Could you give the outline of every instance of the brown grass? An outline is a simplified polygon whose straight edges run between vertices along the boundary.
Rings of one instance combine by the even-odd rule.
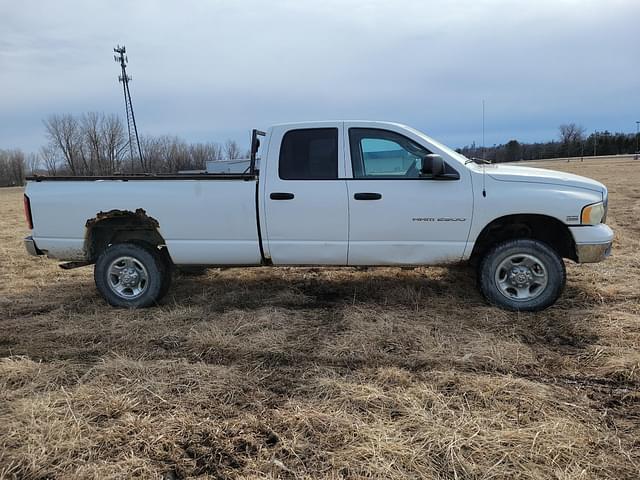
[[[510,313],[488,307],[477,292],[473,272],[467,267],[402,269],[212,269],[203,278],[180,277],[162,306],[139,311],[109,309],[94,289],[91,268],[62,271],[51,261],[26,256],[21,243],[25,230],[19,189],[0,189],[0,478],[320,478],[547,479],[639,478],[640,465],[640,163],[629,161],[586,161],[582,163],[554,162],[554,168],[578,172],[604,181],[610,187],[610,223],[616,231],[614,256],[601,265],[568,265],[568,286],[562,299],[552,308],[539,314]]]

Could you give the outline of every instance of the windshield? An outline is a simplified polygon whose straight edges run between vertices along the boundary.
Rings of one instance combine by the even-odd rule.
[[[447,146],[437,141],[421,132],[420,131],[410,127],[406,127],[406,128],[432,145],[446,154],[454,158],[464,164],[470,160],[465,156],[459,153]]]

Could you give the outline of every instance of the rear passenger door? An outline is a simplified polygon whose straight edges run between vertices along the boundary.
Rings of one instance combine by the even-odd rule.
[[[348,246],[348,202],[344,168],[344,158],[342,134],[342,124],[326,124],[322,123],[308,128],[289,129],[282,127],[274,128],[270,141],[266,171],[260,173],[266,176],[263,196],[266,224],[264,230],[268,254],[275,265],[308,265],[321,264],[346,265]]]

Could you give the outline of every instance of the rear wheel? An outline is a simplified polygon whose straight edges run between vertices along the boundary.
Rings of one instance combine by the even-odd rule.
[[[97,259],[94,271],[94,278],[97,289],[110,304],[117,307],[142,308],[155,304],[167,293],[171,280],[171,270],[167,262],[155,248],[131,243],[123,243],[108,246]]]
[[[554,303],[563,291],[566,279],[565,267],[561,257],[553,249],[543,242],[530,239],[520,239],[502,242],[491,249],[481,262],[479,273],[479,279],[482,292],[490,303],[509,310],[524,311],[537,311],[545,309]]]

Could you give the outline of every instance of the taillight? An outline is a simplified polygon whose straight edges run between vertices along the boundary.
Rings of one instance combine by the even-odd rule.
[[[27,195],[25,193],[24,198],[24,210],[27,223],[30,230],[34,229],[33,228],[33,224],[31,212],[30,201]]]

